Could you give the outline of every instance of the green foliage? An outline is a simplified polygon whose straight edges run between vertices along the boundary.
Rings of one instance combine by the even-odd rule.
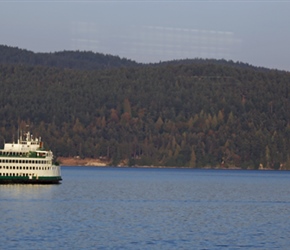
[[[202,59],[177,61],[152,65],[140,65],[119,58],[86,52],[61,52],[53,54],[35,54],[31,52],[0,46],[0,75],[0,127],[1,143],[12,140],[17,134],[17,126],[24,127],[28,124],[36,135],[40,135],[57,156],[74,156],[110,159],[114,166],[124,161],[131,165],[157,165],[187,167],[192,168],[210,166],[236,167],[257,169],[261,164],[265,167],[277,169],[281,166],[289,170],[290,126],[289,100],[290,78],[289,72],[257,68],[244,64],[223,61],[201,60]],[[96,67],[100,70],[90,70]],[[53,67],[47,67],[51,63]]]

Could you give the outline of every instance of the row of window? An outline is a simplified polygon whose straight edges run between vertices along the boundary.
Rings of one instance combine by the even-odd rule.
[[[29,155],[29,152],[16,152],[4,151],[0,151],[0,156],[20,156],[20,157]],[[43,157],[48,156],[48,153],[46,152],[35,152],[35,154],[34,152],[35,156],[39,157]]]
[[[0,176],[36,176],[33,172],[32,174],[30,173],[0,173]]]
[[[11,169],[12,171],[12,169],[16,170],[14,169],[19,170],[49,170],[53,168],[54,167],[32,167],[22,166],[24,167],[20,166],[0,166],[0,169]]]
[[[30,164],[48,164],[49,162],[50,161],[40,160],[30,160],[14,159],[0,159],[0,163],[15,163]]]

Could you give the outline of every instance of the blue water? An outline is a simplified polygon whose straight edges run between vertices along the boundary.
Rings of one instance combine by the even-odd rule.
[[[61,185],[0,185],[0,249],[188,249],[290,249],[290,172],[262,171],[163,169],[129,169],[82,167],[62,167],[63,181]]]

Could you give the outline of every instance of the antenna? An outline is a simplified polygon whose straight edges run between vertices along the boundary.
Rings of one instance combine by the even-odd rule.
[[[17,142],[19,145],[20,139],[20,133],[19,126],[18,124],[17,135]]]

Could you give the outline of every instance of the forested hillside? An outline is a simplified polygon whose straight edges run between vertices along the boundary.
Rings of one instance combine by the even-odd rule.
[[[136,65],[117,67],[98,67],[98,70],[70,67],[51,67],[22,63],[0,63],[0,141],[9,141],[16,138],[18,126],[23,129],[28,123],[34,133],[41,136],[48,147],[52,149],[57,156],[76,156],[109,159],[114,166],[124,161],[129,165],[150,165],[188,167],[233,167],[257,169],[260,165],[266,168],[281,169],[290,168],[290,155],[288,150],[290,146],[290,101],[289,97],[290,81],[290,72],[261,69],[231,62],[208,60],[194,60],[148,65]]]

